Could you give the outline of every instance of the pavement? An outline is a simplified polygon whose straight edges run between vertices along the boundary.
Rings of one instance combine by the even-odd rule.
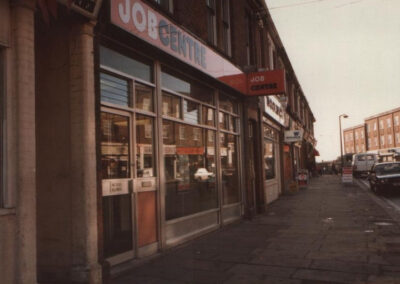
[[[160,283],[265,283],[270,284],[281,283],[286,284],[359,283],[393,284],[400,283],[400,228],[397,217],[400,213],[382,203],[377,202],[369,192],[354,184],[345,186],[341,184],[340,177],[328,175],[313,179],[306,189],[301,190],[295,194],[282,196],[268,207],[266,213],[251,220],[245,220],[213,232],[147,261],[112,280],[111,284]]]

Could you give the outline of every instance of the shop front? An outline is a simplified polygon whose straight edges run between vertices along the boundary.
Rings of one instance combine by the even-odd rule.
[[[285,125],[285,114],[282,105],[278,96],[269,96],[264,98],[263,134],[264,180],[265,199],[267,204],[272,202],[277,199],[282,192],[282,169],[283,163],[282,158],[282,130]]]
[[[207,66],[212,67],[213,63],[208,61],[210,50],[201,44],[191,34],[178,28],[176,32],[184,38],[185,48],[181,40],[176,42],[181,52],[175,52],[172,44],[165,50],[150,40],[148,30],[142,33],[132,32],[128,26],[121,24],[124,19],[123,9],[128,2],[114,1],[111,5],[118,5],[123,8],[111,7],[111,22],[101,25],[98,43],[98,69],[99,124],[100,133],[98,142],[102,201],[102,217],[103,255],[111,265],[153,254],[159,250],[176,245],[241,218],[243,214],[241,148],[241,94],[218,81],[211,71],[207,72]],[[171,29],[176,26],[141,1],[131,1],[139,14],[146,11],[143,15],[158,18],[158,23],[165,24]],[[158,39],[162,45],[169,33],[162,34],[161,27]],[[229,66],[229,62],[225,60],[221,66]]]

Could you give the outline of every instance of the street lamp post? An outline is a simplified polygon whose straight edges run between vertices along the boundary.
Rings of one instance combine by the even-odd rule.
[[[344,114],[340,114],[342,115],[339,115],[339,120],[340,136],[340,145],[341,161],[341,172],[343,175],[343,168],[344,164],[343,160],[342,137],[341,121],[341,117],[346,118],[348,118],[348,115]]]

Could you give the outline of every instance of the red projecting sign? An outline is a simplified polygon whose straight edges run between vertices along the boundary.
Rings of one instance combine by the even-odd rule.
[[[285,74],[284,70],[273,70],[271,71],[255,72],[247,74],[240,74],[231,76],[227,76],[219,78],[219,79],[227,84],[243,93],[248,96],[266,96],[271,95],[286,94]]]

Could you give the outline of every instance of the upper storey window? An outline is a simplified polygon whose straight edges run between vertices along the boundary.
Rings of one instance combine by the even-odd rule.
[[[222,0],[222,16],[223,36],[223,49],[228,56],[231,56],[231,38],[230,17],[230,0]]]
[[[208,40],[211,44],[216,45],[217,45],[217,34],[216,15],[216,5],[215,0],[206,0],[207,10],[207,15],[208,35]]]
[[[153,0],[158,4],[165,10],[171,13],[173,13],[173,0]]]

